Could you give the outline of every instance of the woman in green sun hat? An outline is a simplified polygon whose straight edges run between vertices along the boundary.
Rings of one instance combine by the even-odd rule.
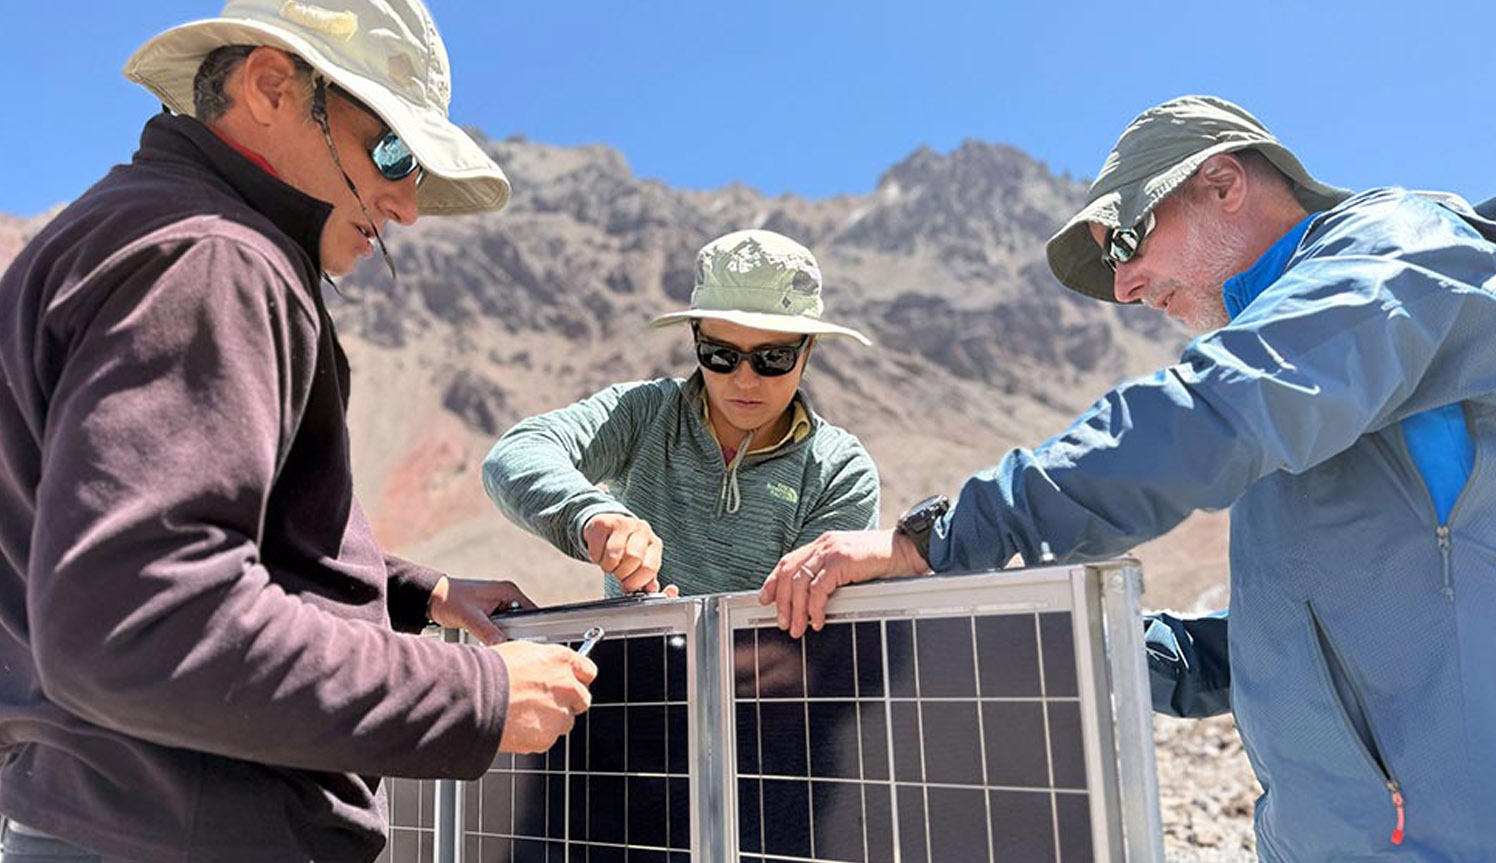
[[[484,488],[506,517],[570,555],[600,565],[607,594],[659,590],[661,577],[686,595],[755,589],[784,553],[830,530],[864,529],[877,525],[879,482],[873,460],[855,437],[818,416],[799,386],[816,340],[833,335],[871,345],[863,333],[822,320],[821,269],[807,248],[775,232],[747,229],[720,237],[699,250],[690,308],[658,317],[653,326],[689,323],[699,369],[688,377],[618,384],[564,408],[522,420],[495,443],[483,466]]]

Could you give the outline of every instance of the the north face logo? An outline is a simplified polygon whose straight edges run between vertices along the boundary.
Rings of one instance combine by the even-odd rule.
[[[766,485],[767,490],[771,495],[788,503],[793,504],[798,504],[798,491],[791,486],[775,482],[771,482]]]

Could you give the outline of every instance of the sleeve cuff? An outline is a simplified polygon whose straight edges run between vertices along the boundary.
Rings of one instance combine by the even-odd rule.
[[[501,654],[493,648],[471,645],[467,649],[481,652],[479,666],[485,673],[477,691],[480,705],[488,705],[488,710],[482,710],[477,718],[477,733],[473,735],[472,746],[467,757],[454,770],[455,778],[465,781],[478,780],[489,770],[498,754],[508,716],[510,690],[507,666]]]
[[[583,561],[590,561],[585,539],[583,535],[584,528],[592,517],[605,513],[619,513],[634,518],[638,518],[633,513],[615,500],[590,504],[579,511],[572,522],[571,539],[573,543],[572,556]]]
[[[388,583],[388,606],[392,627],[399,632],[418,633],[430,622],[427,615],[431,595],[438,581],[446,574],[438,570],[422,566],[386,553],[385,558]]]

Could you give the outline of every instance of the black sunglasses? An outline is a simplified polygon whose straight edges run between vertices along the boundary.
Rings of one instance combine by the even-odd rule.
[[[1102,261],[1112,272],[1116,271],[1118,265],[1130,261],[1141,254],[1141,245],[1156,225],[1156,218],[1151,210],[1138,225],[1125,229],[1109,229],[1105,234]]]
[[[807,335],[796,345],[773,345],[748,351],[703,338],[693,322],[693,330],[697,360],[703,369],[720,374],[731,374],[745,358],[754,372],[762,377],[776,377],[790,373],[797,365],[801,354],[809,342],[811,336]]]

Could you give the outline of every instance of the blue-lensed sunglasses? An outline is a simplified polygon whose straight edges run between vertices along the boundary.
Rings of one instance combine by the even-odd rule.
[[[391,129],[386,125],[384,131],[368,152],[381,176],[393,182],[401,181],[415,172],[418,186],[424,178],[424,171],[405,142]],[[358,109],[377,120],[383,125],[385,120],[360,100],[339,85],[329,83],[329,88]]]
[[[424,172],[407,145],[393,130],[387,130],[370,149],[370,156],[382,176],[388,180],[398,182],[415,173],[418,185],[424,178]]]

